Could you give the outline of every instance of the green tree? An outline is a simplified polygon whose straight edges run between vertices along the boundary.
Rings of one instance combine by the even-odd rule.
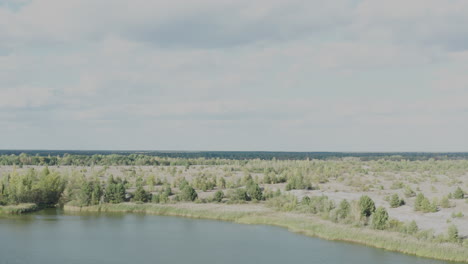
[[[194,188],[189,185],[185,185],[183,189],[182,188],[180,196],[179,198],[183,201],[193,201],[197,199],[198,195]]]
[[[393,194],[390,199],[390,205],[392,208],[396,208],[404,204],[404,201],[403,200],[399,198],[398,194]]]
[[[337,215],[338,219],[346,219],[350,213],[351,209],[351,206],[349,202],[345,199],[343,199],[340,203],[337,211]]]
[[[224,192],[222,190],[218,190],[214,195],[213,197],[213,201],[218,202],[222,202],[222,201],[224,197]]]
[[[362,216],[369,217],[375,210],[375,204],[373,200],[368,196],[366,195],[364,195],[360,197],[359,204],[361,215]]]
[[[150,198],[150,194],[148,194],[145,190],[142,185],[139,185],[136,190],[134,194],[133,201],[140,202],[148,202],[148,201]]]
[[[464,195],[465,195],[464,191],[459,187],[456,187],[458,188],[454,191],[453,196],[454,199],[464,199]]]
[[[389,218],[388,213],[384,207],[379,207],[372,215],[372,226],[374,229],[383,230],[387,227],[387,223]]]

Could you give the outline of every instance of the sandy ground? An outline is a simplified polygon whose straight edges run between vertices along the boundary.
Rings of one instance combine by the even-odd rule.
[[[421,229],[433,229],[436,234],[445,233],[450,224],[455,224],[458,228],[461,236],[468,236],[468,204],[463,200],[450,199],[454,206],[450,208],[441,208],[437,213],[422,213],[413,211],[414,197],[408,198],[404,197],[404,189],[394,187],[395,182],[400,182],[412,188],[416,193],[421,192],[432,201],[434,198],[439,199],[451,192],[458,186],[468,190],[468,172],[458,176],[436,175],[429,175],[415,172],[405,173],[379,172],[366,175],[342,175],[341,179],[331,179],[325,183],[317,184],[318,190],[295,190],[289,191],[299,198],[306,196],[316,196],[325,195],[339,203],[342,199],[353,200],[358,200],[361,195],[368,195],[374,200],[377,206],[382,206],[388,209],[390,217],[406,222],[415,220]],[[101,166],[89,167],[62,166],[48,168],[70,175],[74,172],[80,172],[89,177],[94,175],[104,180],[111,175],[115,177],[124,177],[130,180],[136,179],[136,174],[145,177],[152,175],[170,182],[177,178],[185,177],[189,182],[201,175],[206,175],[210,177],[223,177],[228,181],[236,181],[244,176],[242,169],[232,170],[230,166],[192,166],[188,169],[182,166],[167,167],[149,166],[112,166],[105,168]],[[398,208],[390,208],[389,204],[384,198],[395,193],[404,198],[406,204]],[[26,166],[22,168],[15,168],[11,166],[0,166],[0,177],[6,175],[15,169],[21,173],[29,168],[41,170],[40,166]],[[285,183],[281,184],[263,184],[262,187],[272,190],[278,189],[285,190]],[[197,190],[199,197],[204,198],[211,197],[215,191],[204,192]],[[462,212],[465,216],[458,218],[452,218],[452,213],[458,213]],[[263,178],[263,173],[252,173],[253,177]],[[253,210],[268,210],[259,204]],[[373,186],[366,189],[362,186]],[[457,184],[451,183],[455,179]],[[198,204],[191,204],[191,208]],[[182,204],[179,206],[188,206]],[[220,206],[214,204],[211,206]]]

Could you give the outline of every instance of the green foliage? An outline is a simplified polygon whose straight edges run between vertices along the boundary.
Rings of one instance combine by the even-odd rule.
[[[458,188],[454,191],[453,196],[454,199],[464,199],[465,194],[463,190],[460,187],[456,187]]]
[[[87,206],[94,205],[98,204],[102,195],[102,188],[100,182],[96,179],[94,180],[82,180],[81,185],[80,192],[77,198],[77,201],[80,206]]]
[[[230,200],[230,201],[235,202],[245,201],[249,201],[250,199],[246,189],[244,188],[236,188],[238,189],[230,190],[229,196]]]
[[[292,211],[296,209],[298,205],[297,197],[295,195],[289,194],[283,194],[267,200],[266,205],[275,209],[282,211]]]
[[[443,208],[450,208],[451,206],[448,196],[444,196],[441,200],[440,202],[440,206]]]
[[[435,203],[431,203],[422,193],[419,193],[416,197],[414,206],[414,210],[417,211],[421,211],[425,213],[432,212],[436,212],[437,210],[437,206]]]
[[[34,203],[43,206],[49,207],[57,204],[66,186],[66,180],[61,175],[56,172],[50,172],[46,166],[39,174],[33,169],[28,170],[26,174],[20,175],[15,170],[4,179],[1,185],[1,202],[5,204]]]
[[[406,229],[406,233],[411,234],[416,234],[419,230],[419,228],[416,222],[414,220],[412,221],[407,225]]]
[[[305,205],[310,205],[311,201],[310,197],[308,196],[304,196],[301,201],[302,204]]]
[[[361,216],[369,217],[375,210],[375,204],[374,202],[369,196],[365,195],[360,197],[359,204],[360,208]]]
[[[399,194],[393,194],[391,197],[389,202],[391,207],[394,208],[396,208],[405,204],[404,200],[400,199],[398,195]]]
[[[374,229],[383,230],[387,227],[387,223],[389,218],[388,213],[385,208],[381,207],[379,207],[372,215],[372,226]]]
[[[146,192],[146,190],[142,187],[144,186],[139,185],[135,191],[134,193],[133,200],[133,201],[138,202],[148,202],[150,199],[151,201],[151,194]]]
[[[287,179],[286,191],[292,190],[295,189],[312,189],[312,187],[310,181],[307,181],[303,175],[298,171],[296,171],[294,175]]]
[[[454,225],[453,224],[449,226],[447,232],[447,240],[451,242],[459,242],[459,235],[458,228]]]
[[[108,178],[104,198],[105,202],[112,203],[120,203],[125,201],[125,193],[126,195],[125,183],[120,178],[118,179],[114,179],[112,175]]]
[[[453,212],[451,215],[452,218],[461,218],[465,215],[461,212],[459,212],[457,213]]]
[[[406,198],[407,197],[408,198],[416,196],[416,194],[409,186],[405,186],[404,194]]]
[[[222,190],[218,190],[217,193],[216,191],[213,197],[213,201],[218,202],[222,202],[222,201],[224,197],[224,192]]]
[[[246,188],[248,197],[249,195],[249,200],[251,200],[258,201],[263,200],[263,194],[262,190],[257,183],[253,182],[254,181],[248,181]]]
[[[193,201],[197,199],[198,195],[194,188],[187,184],[188,185],[183,186],[183,187],[180,194],[179,199],[183,201]]]
[[[349,202],[345,199],[340,202],[337,212],[337,215],[338,219],[346,219],[349,215],[351,210],[351,206]]]

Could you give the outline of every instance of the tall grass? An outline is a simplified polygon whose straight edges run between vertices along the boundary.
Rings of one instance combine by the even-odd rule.
[[[0,214],[22,214],[32,212],[39,210],[39,208],[36,204],[30,203],[28,204],[11,205],[5,206],[0,206]]]
[[[417,256],[451,261],[468,262],[468,249],[460,244],[450,243],[437,243],[429,241],[425,241],[409,236],[403,234],[385,231],[381,231],[359,228],[337,224],[322,220],[316,217],[307,216],[303,214],[266,211],[242,211],[242,206],[236,205],[235,210],[221,210],[215,208],[197,209],[181,208],[173,205],[140,204],[124,203],[122,204],[108,204],[86,207],[81,207],[65,206],[64,210],[68,212],[76,211],[83,212],[128,212],[187,217],[203,219],[211,219],[229,221],[244,224],[257,224],[278,226],[286,228],[291,231],[309,236],[317,237],[329,240],[343,241],[357,243],[364,245]]]

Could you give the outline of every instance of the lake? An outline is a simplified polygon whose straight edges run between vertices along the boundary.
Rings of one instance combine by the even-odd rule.
[[[137,263],[188,263],[195,264],[218,263],[228,264],[233,263],[273,263],[362,264],[392,264],[396,263],[415,264],[431,264],[454,263],[415,257],[343,242],[335,242],[294,234],[282,228],[267,226],[237,224],[226,222],[150,215],[130,214],[65,214],[57,210],[46,210],[33,214],[18,216],[0,216],[0,263],[45,263],[49,264],[120,263],[130,264]]]

